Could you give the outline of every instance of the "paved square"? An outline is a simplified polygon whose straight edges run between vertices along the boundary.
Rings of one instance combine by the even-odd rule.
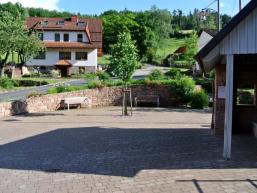
[[[189,193],[232,193],[257,192],[257,140],[249,136],[233,136],[233,159],[229,161],[222,160],[223,136],[212,136],[210,128],[211,114],[207,112],[187,110],[137,108],[133,117],[121,117],[120,107],[109,107],[107,108],[85,109],[19,116],[0,119],[0,192],[27,193],[69,192],[124,193],[156,193],[162,192]]]

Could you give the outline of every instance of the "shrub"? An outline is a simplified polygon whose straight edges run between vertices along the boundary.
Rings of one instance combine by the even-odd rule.
[[[60,77],[60,71],[58,70],[51,70],[50,74],[52,78],[56,78]]]
[[[195,79],[195,81],[197,85],[201,85],[204,90],[208,93],[212,93],[213,88],[212,87],[212,80],[210,79],[199,78]]]
[[[168,72],[165,73],[166,76],[170,78],[174,78],[181,77],[181,73],[180,69],[175,68],[171,68]]]
[[[7,89],[10,89],[16,87],[14,86],[18,86],[18,84],[15,80],[5,77],[4,78],[0,78],[0,87]]]
[[[209,98],[207,94],[206,94],[204,90],[197,90],[199,91],[195,91],[192,95],[191,100],[191,107],[197,109],[203,109],[203,108],[208,106],[209,102]]]
[[[156,69],[154,69],[154,71],[153,69],[148,77],[149,80],[160,80],[164,79],[164,75],[160,70]]]
[[[51,87],[53,88],[49,88],[47,92],[49,94],[56,94],[57,92],[57,91],[56,87]]]
[[[110,75],[106,72],[104,72],[100,71],[102,72],[97,72],[96,74],[99,80],[101,80],[106,81],[111,79]]]
[[[238,104],[253,104],[254,102],[254,94],[249,91],[245,90],[239,90],[237,93],[237,100]]]
[[[180,97],[179,104],[180,105],[188,105],[186,104],[190,103],[192,94],[193,94],[195,87],[195,83],[193,79],[189,77],[185,76],[182,77],[178,79],[175,79],[171,85],[171,90],[179,99]]]
[[[18,85],[18,86],[23,87],[30,87],[43,85],[47,85],[49,83],[45,81],[44,81],[28,80],[30,79],[26,80],[25,78],[25,80],[21,79],[22,80],[16,80],[16,81]]]
[[[92,81],[87,84],[87,87],[90,89],[98,88],[102,88],[106,86],[102,81],[96,80],[98,81]]]
[[[88,73],[84,75],[84,79],[87,81],[91,81],[99,79],[98,78],[98,77],[96,73]]]

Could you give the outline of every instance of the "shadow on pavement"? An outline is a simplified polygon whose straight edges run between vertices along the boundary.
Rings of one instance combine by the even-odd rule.
[[[233,159],[229,161],[222,160],[223,136],[212,136],[209,129],[191,129],[187,128],[181,129],[155,129],[157,128],[146,129],[142,128],[138,129],[100,128],[102,127],[82,127],[68,129],[60,128],[55,130],[6,144],[0,146],[0,168],[5,169],[27,170],[51,172],[61,172],[104,175],[133,177],[142,170],[155,169],[161,170],[176,169],[215,169],[238,168],[257,168],[257,142],[253,137],[241,135],[233,137]]]

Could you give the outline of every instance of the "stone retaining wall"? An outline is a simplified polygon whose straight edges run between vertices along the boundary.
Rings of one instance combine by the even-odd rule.
[[[121,105],[122,93],[122,87],[114,87],[108,88],[90,89],[65,93],[46,95],[39,97],[31,98],[21,101],[17,101],[5,103],[0,103],[0,116],[8,116],[29,113],[36,113],[54,111],[60,109],[60,103],[63,98],[68,97],[77,97],[86,96],[92,100],[92,107],[101,106]],[[160,106],[174,106],[176,103],[176,97],[172,96],[170,90],[169,86],[157,85],[149,86],[143,85],[138,86],[132,86],[132,94],[133,98],[138,95],[159,95],[160,99]]]

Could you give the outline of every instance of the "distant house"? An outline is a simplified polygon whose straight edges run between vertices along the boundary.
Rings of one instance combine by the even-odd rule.
[[[196,57],[202,69],[206,73],[214,69],[215,71],[215,86],[214,109],[214,128],[216,134],[224,134],[224,158],[231,158],[231,145],[232,133],[251,133],[254,129],[253,125],[257,122],[257,21],[257,0],[254,1],[250,1],[223,29],[200,50]],[[240,92],[244,92],[247,90],[252,93],[253,97],[245,101],[246,97],[243,97],[244,101],[240,101]]]
[[[81,19],[76,16],[71,16],[73,17],[67,19],[61,18],[49,18],[33,17],[29,17],[26,22],[27,28],[38,31],[41,40],[43,41],[46,48],[46,52],[42,53],[36,57],[30,60],[25,64],[28,66],[36,66],[46,70],[56,69],[60,70],[62,76],[68,76],[72,73],[79,72],[95,72],[97,69],[97,56],[102,55],[102,21],[99,19]]]
[[[199,34],[198,47],[200,51],[217,33],[217,30],[203,29],[202,29]]]
[[[198,49],[200,50],[217,34],[217,30],[202,29],[199,34],[198,45]],[[195,74],[197,74],[201,73],[201,69],[199,64],[200,63],[196,62],[195,67],[193,70]]]

